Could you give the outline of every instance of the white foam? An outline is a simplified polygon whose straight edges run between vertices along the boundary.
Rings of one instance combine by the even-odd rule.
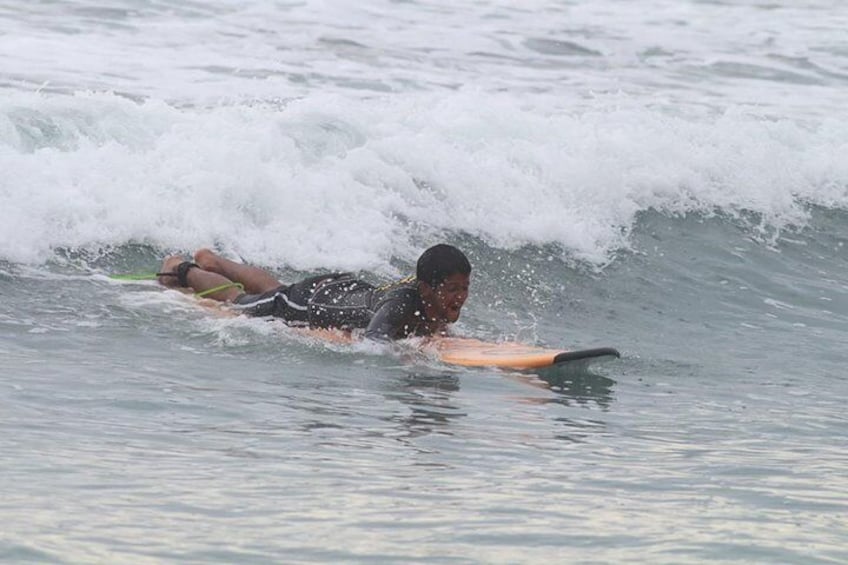
[[[640,211],[745,215],[773,240],[787,224],[803,224],[808,204],[846,207],[848,123],[844,113],[846,12],[836,3],[685,3],[657,0],[629,4],[580,0],[562,5],[541,0],[476,2],[394,3],[389,11],[382,0],[270,3],[258,0],[181,5],[118,0],[106,11],[84,1],[62,5],[22,3],[0,19],[0,65],[4,70],[0,111],[0,259],[36,264],[51,257],[55,248],[95,248],[134,241],[183,250],[216,243],[261,263],[294,267],[391,270],[390,257],[414,259],[422,244],[463,231],[502,248],[555,242],[572,256],[600,266],[624,245]],[[112,94],[71,94],[85,89]]]
[[[774,229],[805,222],[807,203],[839,208],[848,205],[848,165],[843,157],[848,143],[848,122],[832,119],[803,125],[736,109],[720,115],[675,116],[633,101],[579,113],[556,110],[554,102],[541,97],[531,107],[510,94],[492,95],[470,89],[454,93],[402,95],[376,99],[353,99],[320,93],[284,106],[254,105],[180,110],[156,101],[139,104],[112,95],[13,97],[0,104],[0,169],[0,259],[33,263],[51,257],[52,249],[120,245],[131,241],[187,250],[219,242],[258,262],[302,268],[386,269],[392,255],[414,260],[420,241],[436,240],[446,233],[468,232],[498,247],[556,243],[578,258],[600,264],[623,245],[640,211],[756,213],[766,227]]]

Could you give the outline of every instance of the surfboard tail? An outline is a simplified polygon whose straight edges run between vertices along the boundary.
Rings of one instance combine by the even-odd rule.
[[[585,360],[604,358],[605,357],[620,358],[620,354],[618,350],[610,347],[604,347],[582,350],[568,351],[557,354],[553,359],[553,364],[555,365],[570,362]]]

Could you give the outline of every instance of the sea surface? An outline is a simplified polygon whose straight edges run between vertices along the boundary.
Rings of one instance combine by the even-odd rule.
[[[675,563],[848,564],[848,245],[848,9],[842,0],[207,0],[0,0],[0,561],[12,563]],[[164,256],[210,246],[230,258],[268,268],[284,281],[329,270],[349,270],[380,283],[410,274],[421,250],[441,240],[462,247],[474,265],[470,297],[454,333],[483,339],[572,348],[616,346],[623,357],[580,372],[562,369],[533,374],[446,366],[418,352],[415,343],[332,345],[302,336],[277,322],[215,315],[187,296],[146,281],[114,280],[110,275],[155,273]]]

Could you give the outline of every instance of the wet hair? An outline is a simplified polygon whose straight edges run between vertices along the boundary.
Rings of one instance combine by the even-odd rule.
[[[429,286],[434,288],[448,277],[458,273],[466,275],[471,274],[471,266],[466,256],[458,248],[445,244],[437,244],[424,251],[417,262],[416,277],[418,281],[426,282]]]

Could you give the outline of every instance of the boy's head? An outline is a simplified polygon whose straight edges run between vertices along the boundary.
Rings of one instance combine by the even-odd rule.
[[[424,251],[417,262],[416,276],[418,281],[421,294],[429,318],[450,323],[454,322],[458,319],[460,311],[467,297],[471,270],[471,266],[467,258],[458,248],[445,244],[438,244]]]
[[[465,255],[458,248],[445,244],[438,244],[425,250],[418,259],[416,273],[417,280],[425,283],[434,288],[443,282],[449,276],[457,273],[470,276],[471,266]]]

